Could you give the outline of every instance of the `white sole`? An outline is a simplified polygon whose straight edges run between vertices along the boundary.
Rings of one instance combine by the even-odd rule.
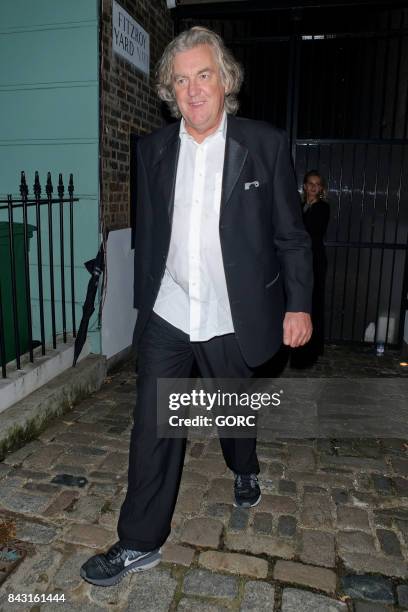
[[[240,505],[238,504],[234,501],[233,505],[234,507],[247,509],[255,507],[260,503],[262,496],[260,495],[257,501],[251,505]]]

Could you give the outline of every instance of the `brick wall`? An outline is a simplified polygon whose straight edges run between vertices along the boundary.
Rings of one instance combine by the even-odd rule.
[[[150,78],[141,73],[125,60],[116,54],[112,55],[112,0],[102,0],[101,37],[101,144],[102,166],[102,208],[101,213],[106,229],[117,229],[130,226],[129,191],[130,143],[130,133],[148,133],[164,124],[160,103],[154,91],[154,68],[164,48],[173,36],[173,24],[165,0],[118,0],[119,4],[150,34]]]

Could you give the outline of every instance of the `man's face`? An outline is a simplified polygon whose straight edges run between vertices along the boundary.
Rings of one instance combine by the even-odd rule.
[[[176,54],[173,63],[173,84],[177,105],[185,121],[187,130],[197,142],[201,142],[218,127],[222,117],[224,105],[225,89],[222,83],[219,68],[217,64],[211,47],[207,45],[200,45],[190,50],[182,52]]]

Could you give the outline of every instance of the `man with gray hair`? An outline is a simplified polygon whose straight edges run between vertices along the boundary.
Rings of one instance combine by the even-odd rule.
[[[282,343],[295,348],[306,343],[311,335],[310,313],[312,285],[310,243],[301,221],[299,199],[284,133],[262,122],[236,118],[237,97],[242,81],[242,70],[217,33],[197,26],[180,34],[167,47],[158,66],[158,95],[168,104],[173,115],[182,119],[140,140],[138,148],[138,193],[135,250],[135,306],[139,310],[134,337],[138,350],[137,403],[131,437],[127,494],[121,509],[118,525],[119,541],[104,554],[95,555],[81,567],[82,578],[96,585],[107,586],[118,583],[127,573],[153,568],[161,559],[160,548],[169,535],[183,467],[186,439],[158,438],[156,418],[157,384],[158,378],[189,378],[195,362],[203,378],[247,378],[277,351]],[[249,508],[259,504],[261,495],[258,479],[259,467],[256,452],[256,439],[220,438],[225,463],[234,474],[234,505]]]

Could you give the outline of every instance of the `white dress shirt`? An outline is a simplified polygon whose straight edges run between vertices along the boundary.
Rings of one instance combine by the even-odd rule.
[[[219,233],[219,222],[227,121],[225,111],[217,131],[209,136],[201,143],[197,143],[186,130],[183,118],[180,125],[180,148],[177,171],[171,238],[164,276],[154,307],[154,312],[167,321],[190,336],[190,341],[205,341],[214,337],[234,332],[223,264]]]

